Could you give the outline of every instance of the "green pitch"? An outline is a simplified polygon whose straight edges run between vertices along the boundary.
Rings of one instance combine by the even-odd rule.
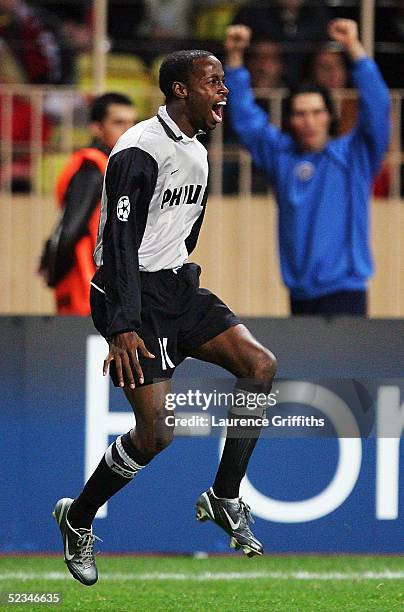
[[[288,612],[317,611],[361,611],[376,610],[386,612],[404,610],[404,557],[310,557],[288,556],[247,559],[234,555],[199,559],[183,557],[98,557],[100,580],[94,587],[85,587],[70,577],[61,559],[57,557],[0,558],[0,588],[2,600],[0,610],[9,611],[39,610],[94,611],[101,610],[133,612],[203,611],[260,611],[264,610]],[[63,602],[57,605],[41,604],[5,605],[5,593],[59,593]]]

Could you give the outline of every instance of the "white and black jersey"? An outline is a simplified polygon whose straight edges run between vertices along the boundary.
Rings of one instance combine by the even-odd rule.
[[[131,128],[119,139],[110,156],[104,181],[99,232],[94,258],[97,266],[103,268],[103,274],[108,326],[107,335],[140,328],[141,297],[139,272],[151,272],[174,269],[181,267],[195,247],[204,215],[207,194],[208,168],[206,148],[195,137],[191,138],[182,133],[176,124],[169,116],[165,107],[160,107],[158,115]]]

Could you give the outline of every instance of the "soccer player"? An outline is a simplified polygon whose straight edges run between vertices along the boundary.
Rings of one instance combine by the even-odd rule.
[[[48,286],[54,288],[57,313],[63,315],[90,316],[90,281],[96,270],[93,257],[97,236],[103,180],[109,154],[120,136],[134,125],[137,115],[136,110],[128,96],[111,92],[98,97],[93,102],[90,114],[90,132],[93,140],[90,145],[73,153],[58,178],[56,192],[61,214],[56,227],[44,248],[39,271],[44,278]]]
[[[293,314],[342,314],[365,315],[367,310],[367,283],[374,270],[369,242],[369,201],[372,183],[388,146],[389,138],[389,99],[388,90],[375,63],[368,57],[358,37],[357,25],[353,20],[337,19],[329,23],[329,35],[342,46],[352,63],[352,79],[359,91],[359,115],[354,130],[336,139],[336,117],[330,95],[326,89],[313,83],[304,84],[292,91],[286,105],[286,132],[269,123],[267,114],[256,103],[251,90],[249,74],[243,65],[244,52],[249,45],[251,30],[243,25],[228,27],[225,45],[227,55],[226,78],[230,89],[229,110],[231,122],[240,139],[274,187],[279,213],[279,246],[282,277],[290,293],[291,310]]]
[[[122,388],[135,413],[136,426],[111,444],[77,499],[63,498],[57,502],[54,510],[63,538],[67,566],[73,576],[86,585],[94,584],[98,578],[93,552],[94,537],[91,526],[97,510],[126,484],[172,441],[174,431],[166,422],[165,396],[170,390],[170,379],[178,365],[188,356],[221,365],[237,377],[240,392],[269,392],[276,369],[276,360],[272,353],[261,345],[223,302],[208,290],[199,288],[200,266],[186,261],[196,244],[206,207],[208,174],[207,153],[197,138],[198,133],[212,130],[221,122],[228,92],[221,63],[209,51],[178,51],[166,57],[160,69],[160,87],[166,98],[166,105],[160,108],[157,115],[128,130],[116,144],[109,159],[103,190],[101,217],[95,259],[99,268],[92,281],[91,302],[93,319],[96,327],[109,343],[109,352],[104,364],[104,375],[109,371],[114,384]],[[241,436],[229,430],[214,485],[197,499],[197,517],[201,520],[212,520],[229,534],[232,548],[241,548],[249,556],[262,554],[263,547],[249,528],[250,509],[239,496],[239,488],[259,433],[259,425],[246,429]]]

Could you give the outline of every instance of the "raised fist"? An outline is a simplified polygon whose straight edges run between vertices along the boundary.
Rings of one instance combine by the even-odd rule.
[[[358,27],[356,22],[352,20],[348,19],[333,19],[328,25],[328,32],[331,38],[342,45],[345,48],[347,48],[358,42]]]
[[[244,25],[233,25],[228,27],[226,31],[225,46],[226,51],[228,54],[237,53],[243,53],[250,43],[251,37],[251,29]]]

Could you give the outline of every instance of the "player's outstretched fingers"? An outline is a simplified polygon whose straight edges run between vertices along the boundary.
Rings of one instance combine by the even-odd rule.
[[[143,340],[141,339],[139,339],[139,345],[138,347],[144,357],[155,359],[155,355],[150,352],[145,345]]]
[[[123,373],[125,374],[126,379],[127,383],[132,390],[136,387],[133,372],[133,370],[131,366],[131,360],[129,354],[125,353],[127,354],[123,354],[121,360]]]
[[[144,383],[144,377],[143,373],[138,357],[138,349],[145,358],[155,359],[155,355],[150,352],[146,347],[143,340],[138,336],[138,346],[136,350],[130,352],[130,359],[132,367],[134,367],[138,376],[139,381],[140,385]]]
[[[137,352],[138,351],[135,352],[130,354],[130,359],[132,367],[133,368],[134,368],[136,372],[138,377],[139,383],[141,386],[144,382],[144,377],[142,369],[138,359]]]
[[[114,357],[115,362],[116,374],[117,376],[119,387],[124,387],[125,383],[124,382],[124,378],[123,373],[121,356],[118,354]]]
[[[108,372],[110,364],[114,359],[113,354],[112,356],[109,352],[103,363],[103,376],[106,376]]]

